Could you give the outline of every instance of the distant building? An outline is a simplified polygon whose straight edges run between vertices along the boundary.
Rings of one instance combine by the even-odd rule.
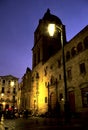
[[[27,67],[26,72],[22,78],[22,82],[21,80],[19,91],[18,90],[19,96],[19,102],[18,105],[19,103],[18,107],[19,105],[19,110],[26,110],[26,109],[30,110],[31,108],[30,99],[31,101],[30,95],[31,97],[31,69]]]
[[[5,110],[6,109],[10,109],[17,108],[17,98],[18,84],[18,78],[11,75],[6,75],[4,76],[0,76],[0,109]]]

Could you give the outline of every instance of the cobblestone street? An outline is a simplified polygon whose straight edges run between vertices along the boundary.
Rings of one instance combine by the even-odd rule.
[[[32,117],[27,119],[22,118],[5,120],[4,121],[5,130],[46,130],[51,129],[51,130],[55,129],[53,130],[58,130],[59,127],[59,130],[71,130],[69,129],[74,130],[81,130],[85,129],[83,130],[88,130],[88,127],[86,123],[83,125],[80,119],[76,119],[72,120],[71,121],[69,124],[65,124],[63,120],[59,119],[60,120],[53,118],[46,118],[36,117]],[[88,120],[84,121],[87,122],[87,121]],[[85,124],[85,128],[84,126]]]

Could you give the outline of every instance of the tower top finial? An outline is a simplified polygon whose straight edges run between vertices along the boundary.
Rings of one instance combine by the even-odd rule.
[[[50,13],[50,9],[48,7],[47,12],[49,15]]]

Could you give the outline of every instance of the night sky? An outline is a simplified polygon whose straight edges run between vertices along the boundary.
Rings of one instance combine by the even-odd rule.
[[[11,75],[15,76],[19,78],[23,78],[22,77],[26,71],[26,69],[28,66],[31,70],[32,68],[32,52],[31,50],[34,44],[34,32],[37,27],[39,20],[40,19],[41,19],[48,8],[50,9],[51,13],[59,17],[63,23],[66,27],[66,31],[67,41],[68,41],[72,38],[87,25],[88,25],[88,0],[0,0],[0,75],[2,76],[7,75]]]

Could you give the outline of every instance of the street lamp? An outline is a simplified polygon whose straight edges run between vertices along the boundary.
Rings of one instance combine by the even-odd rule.
[[[63,66],[63,72],[64,82],[65,96],[65,102],[64,106],[65,116],[66,121],[67,120],[69,116],[69,105],[67,97],[67,88],[66,75],[66,71],[65,60],[64,49],[63,36],[63,26],[62,25],[60,26],[56,25],[53,23],[52,23],[48,25],[48,31],[50,36],[53,37],[56,30],[55,29],[57,28],[61,35],[61,40],[62,52]]]

